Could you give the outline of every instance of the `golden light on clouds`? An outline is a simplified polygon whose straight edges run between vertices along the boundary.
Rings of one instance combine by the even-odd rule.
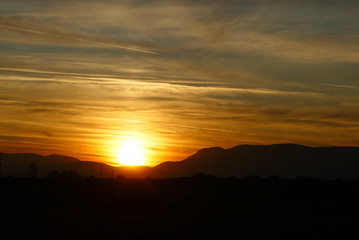
[[[139,165],[154,166],[164,161],[181,161],[200,148],[215,146],[227,148],[240,144],[266,144],[289,142],[315,146],[328,145],[357,145],[359,137],[359,95],[358,14],[352,9],[358,9],[358,3],[320,0],[314,3],[302,0],[291,2],[258,0],[218,1],[190,1],[136,0],[128,1],[106,0],[53,2],[45,0],[28,1],[2,0],[0,4],[0,101],[0,150],[4,152],[30,152],[42,154],[62,154],[76,157],[82,160],[103,162],[114,165]]]

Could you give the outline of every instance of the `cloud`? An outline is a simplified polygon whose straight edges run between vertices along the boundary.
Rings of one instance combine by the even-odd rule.
[[[14,16],[1,17],[2,26],[8,30],[21,32],[28,35],[39,35],[54,42],[89,46],[121,48],[154,53],[158,51],[175,52],[179,49],[184,50],[200,50],[213,54],[223,53],[240,55],[249,53],[297,59],[301,61],[340,61],[357,62],[357,43],[356,20],[351,13],[355,3],[338,4],[334,2],[326,3],[319,1],[315,4],[304,1],[289,4],[278,0],[274,4],[267,1],[226,1],[226,4],[213,1],[199,2],[190,4],[186,1],[153,1],[149,2],[137,1],[130,2],[126,1],[95,1],[85,3],[87,11],[83,11],[85,1],[74,1],[69,3],[72,10],[70,14],[61,4],[54,7],[47,5],[46,12],[40,10],[37,15],[24,12]],[[332,22],[341,22],[345,27],[332,24]],[[130,44],[141,41],[142,45]],[[109,37],[117,41],[104,40]],[[126,42],[121,44],[121,38]],[[88,35],[91,31],[95,35]],[[149,47],[144,45],[151,45],[156,47]],[[332,15],[334,8],[336,14]],[[94,11],[97,17],[93,17]],[[84,34],[73,34],[75,32]]]
[[[359,86],[346,85],[334,84],[323,84],[321,85],[333,87],[342,88],[357,90],[359,89]]]
[[[24,35],[20,38],[17,38],[17,41],[23,41],[27,42],[30,38],[34,36],[38,37],[43,38],[42,44],[51,44],[50,40],[54,44],[68,44],[77,43],[77,47],[82,45],[98,47],[111,48],[117,48],[127,50],[140,52],[152,54],[159,54],[156,52],[150,51],[148,47],[141,46],[137,46],[133,44],[119,43],[97,38],[92,36],[80,35],[69,32],[61,31],[57,28],[58,31],[50,30],[50,28],[43,27],[38,23],[30,20],[30,22],[26,18],[24,19],[18,16],[18,17],[5,17],[0,18],[0,29],[7,31],[11,31],[18,32]],[[30,28],[26,26],[30,24]],[[8,40],[5,36],[5,40]],[[13,41],[15,39],[10,39]]]
[[[169,151],[183,156],[197,148],[216,145],[227,147],[242,143],[271,143],[289,141],[307,144],[356,144],[358,139],[358,110],[359,104],[356,84],[358,77],[358,1],[342,1],[226,0],[222,1],[206,0],[175,0],[87,1],[3,0],[0,4],[1,13],[0,24],[0,110],[2,114],[0,140],[14,149],[23,143],[38,151],[73,149],[73,145],[78,146],[75,155],[111,155],[110,148],[127,136],[135,135],[145,137],[157,144],[159,155],[169,157]]]

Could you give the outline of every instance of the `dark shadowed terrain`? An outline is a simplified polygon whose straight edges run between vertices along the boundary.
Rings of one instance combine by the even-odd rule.
[[[56,155],[44,156],[33,154],[2,154],[2,175],[0,179],[1,235],[3,239],[185,239],[275,239],[279,238],[292,239],[358,239],[357,227],[359,223],[359,148],[347,147],[314,148],[292,144],[278,144],[266,146],[241,145],[230,149],[214,148],[203,149],[181,162],[165,162],[155,167],[115,168],[101,163],[80,161],[74,158]]]
[[[273,175],[289,178],[293,178],[297,176],[306,176],[324,179],[334,179],[339,177],[345,179],[359,178],[359,147],[310,147],[294,144],[275,144],[273,145],[242,145],[227,149],[216,147],[202,149],[182,161],[176,162],[165,162],[154,167],[113,167],[102,163],[82,161],[78,159],[65,156],[56,155],[44,156],[33,154],[3,154],[3,176],[30,176],[35,174],[31,172],[31,164],[35,162],[36,168],[36,175],[42,177],[47,176],[50,171],[55,170],[60,172],[73,170],[84,176],[106,177],[107,178],[116,176],[120,174],[127,177],[143,178],[150,177],[159,178],[191,176],[198,173],[204,173],[221,177],[242,177],[250,175],[257,175],[265,177]]]
[[[294,144],[275,144],[273,145],[241,145],[228,149],[224,149],[217,147],[202,149],[195,154],[180,162],[166,162],[159,165],[154,168],[155,172],[161,176],[172,177],[191,176],[199,172],[203,172],[214,175],[224,177],[236,176],[241,177],[250,175],[269,176],[273,175],[291,178],[298,176],[307,176],[325,179],[334,179],[338,177],[349,179],[359,177],[359,147],[310,147]]]
[[[7,177],[0,179],[1,202],[1,239],[179,239],[276,239],[280,237],[288,239],[354,239],[358,237],[357,227],[359,223],[359,180],[323,180],[301,177],[289,180],[276,177],[263,178],[256,176],[240,178],[220,178],[203,174],[198,174],[192,177],[165,179],[128,179],[121,177],[110,179],[84,178],[74,172],[68,172],[61,175],[54,174],[44,179]]]

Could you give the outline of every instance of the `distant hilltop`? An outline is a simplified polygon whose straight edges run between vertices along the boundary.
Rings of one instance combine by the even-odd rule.
[[[294,144],[276,144],[272,145],[240,145],[229,149],[225,149],[217,147],[201,149],[193,155],[180,162],[164,162],[153,169],[162,176],[169,177],[191,176],[200,172],[222,177],[228,177],[233,176],[240,177],[252,175],[267,176],[273,175],[290,178],[298,176],[307,176],[326,179],[341,178],[359,178],[359,147],[310,147]]]
[[[35,154],[2,154],[3,162],[3,176],[27,176],[37,173],[40,177],[45,176],[51,171],[54,170],[60,173],[66,171],[75,171],[83,176],[108,177],[113,177],[120,175],[127,177],[156,177],[160,178],[192,176],[199,173],[203,173],[213,175],[220,177],[241,177],[253,175],[263,176],[264,177],[274,175],[281,177],[293,178],[299,176],[306,176],[325,179],[332,179],[337,178],[350,179],[359,178],[359,147],[311,147],[294,144],[276,144],[272,145],[241,145],[228,149],[216,147],[201,149],[191,156],[181,161],[175,162],[165,162],[153,167],[114,167],[104,164],[96,162],[81,161],[75,158],[65,156],[57,155],[44,156]]]
[[[75,172],[83,176],[89,176],[109,178],[121,175],[127,177],[133,177],[138,178],[146,177],[150,175],[151,168],[147,167],[140,167],[136,168],[128,167],[114,167],[100,162],[82,161],[76,158],[62,155],[52,155],[46,156],[30,153],[2,153],[2,176],[9,176],[32,177],[43,177],[48,176],[51,171],[55,176],[65,172]]]

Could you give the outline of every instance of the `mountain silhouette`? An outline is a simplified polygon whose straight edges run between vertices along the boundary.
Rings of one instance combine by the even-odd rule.
[[[106,177],[115,177],[119,175],[138,178],[151,177],[166,178],[192,176],[199,173],[203,173],[220,177],[241,177],[253,175],[263,176],[264,177],[274,175],[281,177],[293,178],[299,176],[306,176],[325,179],[343,178],[347,179],[359,177],[359,147],[311,147],[294,144],[276,144],[272,145],[241,145],[227,149],[216,147],[202,149],[182,161],[174,162],[165,162],[153,167],[115,167],[105,164],[97,162],[84,161],[71,157],[59,155],[44,156],[36,154],[2,154],[3,166],[3,176],[29,176],[29,168],[31,163],[35,163],[40,177],[46,176],[50,171],[55,170],[60,172],[69,171],[75,171],[84,176]]]
[[[153,171],[151,167],[139,166],[134,167],[128,166],[124,166],[116,167],[109,165],[97,162],[85,161],[76,161],[78,162],[73,162],[65,164],[60,166],[59,171],[75,171],[79,173],[84,176],[91,176],[108,178],[112,177],[116,177],[119,175],[129,178],[142,178],[149,177],[153,175]]]
[[[80,162],[80,160],[72,157],[53,154],[55,155],[43,156],[38,154],[28,153],[2,153],[2,158],[3,162],[2,171],[4,176],[10,175],[11,176],[28,176],[30,169],[29,170],[30,164],[35,163],[39,171],[40,177],[44,173],[48,173],[49,171],[56,170],[62,165],[75,162]]]
[[[2,153],[2,176],[18,176],[23,177],[32,176],[30,166],[32,164],[36,164],[37,171],[39,177],[46,177],[50,171],[58,171],[59,173],[69,171],[75,171],[83,176],[106,177],[104,178],[114,177],[121,175],[125,177],[142,178],[148,177],[155,174],[152,173],[152,168],[148,167],[114,167],[103,163],[88,161],[82,161],[76,158],[67,156],[54,154],[52,155],[46,156],[30,153]]]
[[[308,176],[326,179],[335,178],[359,178],[359,147],[310,147],[294,144],[275,144],[273,145],[241,145],[228,149],[223,149],[218,147],[202,149],[193,155],[180,162],[164,162],[154,168],[155,172],[159,173],[163,177],[172,177],[191,176],[201,172],[212,175],[223,177],[235,176],[240,177],[252,175],[267,176],[276,175],[282,177]]]

